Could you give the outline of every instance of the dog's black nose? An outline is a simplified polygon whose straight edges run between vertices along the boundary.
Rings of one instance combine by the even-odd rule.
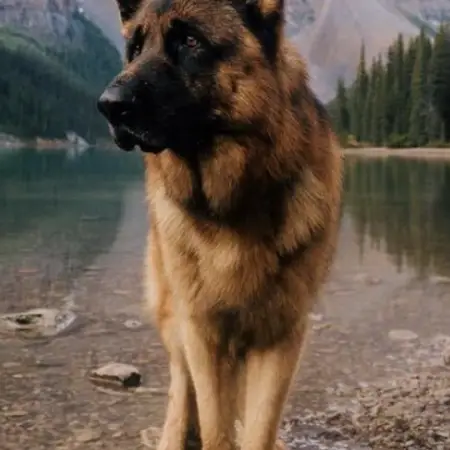
[[[97,105],[99,110],[111,124],[115,125],[120,124],[131,111],[133,108],[133,93],[125,86],[118,86],[114,85],[105,89],[104,91],[98,100]]]

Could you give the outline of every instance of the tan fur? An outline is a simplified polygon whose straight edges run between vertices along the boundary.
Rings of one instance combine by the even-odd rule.
[[[150,229],[146,270],[146,299],[169,355],[171,381],[168,408],[159,450],[182,450],[186,446],[188,433],[200,439],[204,450],[231,450],[238,446],[245,450],[271,450],[284,447],[276,439],[277,429],[292,380],[296,372],[308,326],[308,314],[326,277],[334,252],[338,223],[341,186],[341,156],[332,132],[309,88],[306,70],[302,61],[291,48],[280,40],[275,76],[265,62],[260,43],[243,27],[239,60],[223,63],[215,76],[224,107],[219,113],[237,122],[259,118],[269,140],[245,134],[238,140],[225,135],[216,137],[212,154],[198,161],[200,187],[210,211],[194,213],[186,207],[198,188],[192,167],[170,150],[146,156],[146,186],[150,215]],[[196,3],[185,0],[175,3],[170,13],[196,15]],[[268,14],[279,2],[261,1]],[[150,20],[142,9],[136,20]],[[236,420],[241,421],[240,434],[236,436]],[[224,25],[214,33],[225,33],[227,19]],[[212,11],[212,22],[219,20]],[[163,16],[160,23],[170,20]]]

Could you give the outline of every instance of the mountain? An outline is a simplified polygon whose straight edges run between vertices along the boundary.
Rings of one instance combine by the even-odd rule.
[[[321,98],[325,100],[329,99],[334,95],[337,78],[342,76],[348,83],[353,79],[359,58],[361,45],[364,41],[366,57],[369,62],[392,43],[400,32],[406,37],[413,37],[419,32],[418,27],[397,11],[390,10],[377,0],[325,0],[318,16],[308,36],[295,36],[294,40],[299,46],[304,45],[305,51],[305,56],[310,67],[314,89]]]
[[[441,21],[450,19],[450,0],[289,0],[287,14],[288,34],[297,45],[307,62],[310,70],[313,89],[323,101],[328,101],[334,96],[337,80],[340,76],[348,83],[354,79],[362,42],[364,43],[369,64],[372,58],[385,51],[400,32],[407,38],[418,35],[421,26],[426,25],[429,31],[433,31]]]
[[[78,7],[77,0],[0,0],[0,26],[26,30],[32,33],[34,38],[45,41],[54,45],[61,43],[66,44],[69,42],[73,45],[81,45],[83,31],[81,25],[72,19],[73,14],[77,11]]]
[[[90,140],[108,135],[107,125],[97,112],[96,101],[103,88],[121,68],[121,58],[119,52],[97,25],[87,18],[77,0],[0,0],[0,59],[2,63],[0,74],[0,98],[2,105],[0,112],[0,132],[26,137],[44,137],[53,138],[64,137],[69,130]]]
[[[109,38],[121,52],[123,49],[123,39],[120,30],[120,22],[118,10],[115,0],[79,0],[80,6],[83,10],[87,18],[93,22],[102,29],[103,33]]]

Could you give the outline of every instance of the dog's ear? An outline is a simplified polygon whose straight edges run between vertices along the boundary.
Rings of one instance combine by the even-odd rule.
[[[132,18],[139,8],[143,0],[116,0],[119,10],[122,23],[124,25]]]
[[[285,0],[242,0],[244,3],[244,15],[246,24],[251,31],[258,37],[269,58],[275,59],[277,53],[280,46],[281,40],[283,33]]]

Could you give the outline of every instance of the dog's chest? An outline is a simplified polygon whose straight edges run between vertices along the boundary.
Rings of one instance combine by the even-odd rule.
[[[190,292],[191,299],[199,296],[227,302],[241,301],[245,297],[249,297],[266,282],[268,273],[271,267],[276,264],[275,257],[266,247],[248,239],[224,227],[216,226],[210,227],[206,224],[200,223],[188,215],[177,205],[161,192],[152,196],[152,210],[156,226],[168,279],[183,292]]]

